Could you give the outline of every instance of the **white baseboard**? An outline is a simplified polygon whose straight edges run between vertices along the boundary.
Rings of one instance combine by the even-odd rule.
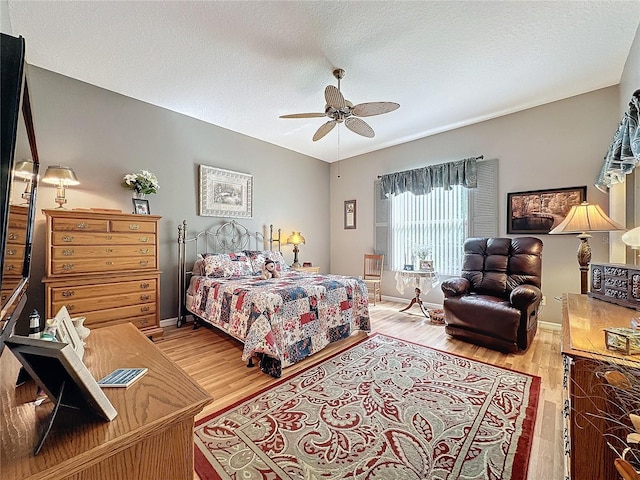
[[[562,325],[557,323],[551,322],[543,322],[538,322],[539,327],[544,328],[550,330],[561,330]],[[382,299],[386,301],[408,304],[411,301],[404,298],[387,296],[382,296]],[[176,326],[177,322],[177,316],[172,318],[164,319],[160,321],[160,327]],[[423,305],[427,308],[442,308],[442,305],[431,303],[423,302]],[[192,317],[188,314],[186,318],[187,322],[192,322]]]
[[[382,299],[387,301],[401,303],[406,304],[408,305],[412,299],[408,299],[400,297],[395,297],[383,295]],[[423,305],[427,308],[442,308],[442,305],[440,304],[431,303],[423,301]],[[368,302],[372,305],[372,299]]]
[[[177,324],[177,317],[173,317],[173,318],[164,319],[159,322],[160,327],[176,326]],[[186,321],[191,323],[193,319],[191,315],[187,315],[186,317]]]

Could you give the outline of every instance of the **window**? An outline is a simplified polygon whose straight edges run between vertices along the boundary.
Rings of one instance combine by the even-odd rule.
[[[430,251],[427,259],[433,260],[435,270],[442,274],[453,275],[459,271],[462,261],[464,240],[468,237],[468,189],[461,186],[455,186],[447,191],[439,188],[426,195],[415,195],[408,192],[393,196],[390,200],[391,209],[390,230],[392,251],[390,260],[392,269],[401,270],[405,264],[417,264],[416,251],[421,247],[427,247]]]
[[[459,275],[462,263],[464,241],[470,237],[496,237],[498,232],[497,219],[497,173],[498,163],[496,159],[477,163],[478,188],[470,189],[460,186],[453,186],[451,190],[435,189],[427,195],[415,195],[408,193],[392,196],[388,199],[380,197],[380,181],[375,184],[376,253],[385,253],[391,270],[402,270],[405,264],[416,264],[417,260],[415,253],[418,247],[427,246],[430,250],[429,259],[433,261],[435,270],[442,275]]]

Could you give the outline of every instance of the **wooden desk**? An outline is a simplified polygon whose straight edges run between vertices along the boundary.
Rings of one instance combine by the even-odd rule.
[[[14,387],[19,364],[9,349],[5,348],[0,359],[0,426],[1,446],[0,467],[2,480],[63,479],[84,480],[113,479],[122,480],[193,479],[193,436],[194,416],[213,399],[167,357],[132,324],[128,323],[93,330],[88,338],[83,361],[96,380],[119,367],[145,367],[149,369],[146,375],[128,388],[111,388],[103,390],[119,414],[112,422],[105,422],[95,417],[86,417],[76,412],[66,412],[57,418],[40,454],[33,457],[33,449],[39,435],[36,427],[51,411],[53,403],[47,402],[38,408],[32,403],[36,386],[31,382],[18,388]]]
[[[635,368],[640,368],[640,357],[628,356],[606,349],[603,327],[629,327],[631,319],[639,315],[638,311],[598,300],[585,295],[565,294],[563,298],[563,330],[562,351],[565,369],[563,385],[565,390],[564,414],[565,424],[565,464],[567,468],[567,477],[576,480],[607,480],[619,478],[614,466],[615,454],[606,444],[603,434],[609,426],[603,418],[590,416],[590,414],[608,409],[604,399],[605,393],[601,385],[602,380],[596,378],[594,372],[597,366],[603,362],[629,365]]]

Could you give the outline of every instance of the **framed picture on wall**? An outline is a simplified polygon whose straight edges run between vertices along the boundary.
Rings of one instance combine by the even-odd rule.
[[[200,165],[199,200],[199,216],[212,216],[234,218],[252,218],[253,175],[202,165]]]
[[[586,200],[587,186],[508,193],[507,198],[508,219],[507,224],[507,234],[547,234],[565,218],[572,206],[578,205]]]
[[[344,229],[356,229],[356,199],[350,200],[344,202]]]

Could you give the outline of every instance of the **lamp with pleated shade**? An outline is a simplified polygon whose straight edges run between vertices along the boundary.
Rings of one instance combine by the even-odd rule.
[[[293,244],[294,246],[293,253],[294,251],[294,261],[291,267],[295,268],[299,268],[300,264],[298,260],[298,251],[299,253],[298,244],[305,244],[305,238],[298,232],[294,231],[287,239],[287,244]]]
[[[63,205],[68,201],[65,197],[65,190],[67,186],[72,186],[77,185],[80,183],[77,178],[75,173],[71,168],[59,165],[48,167],[42,180],[45,183],[56,185],[57,191],[55,202],[60,206],[56,208],[63,209]]]
[[[591,249],[588,243],[589,232],[605,232],[625,230],[623,226],[608,217],[602,210],[600,206],[586,202],[582,202],[581,204],[572,206],[569,212],[563,221],[548,233],[550,234],[573,233],[578,233],[577,237],[581,240],[577,255],[581,273],[581,294],[587,293],[588,289],[588,276],[589,264],[591,260]]]

